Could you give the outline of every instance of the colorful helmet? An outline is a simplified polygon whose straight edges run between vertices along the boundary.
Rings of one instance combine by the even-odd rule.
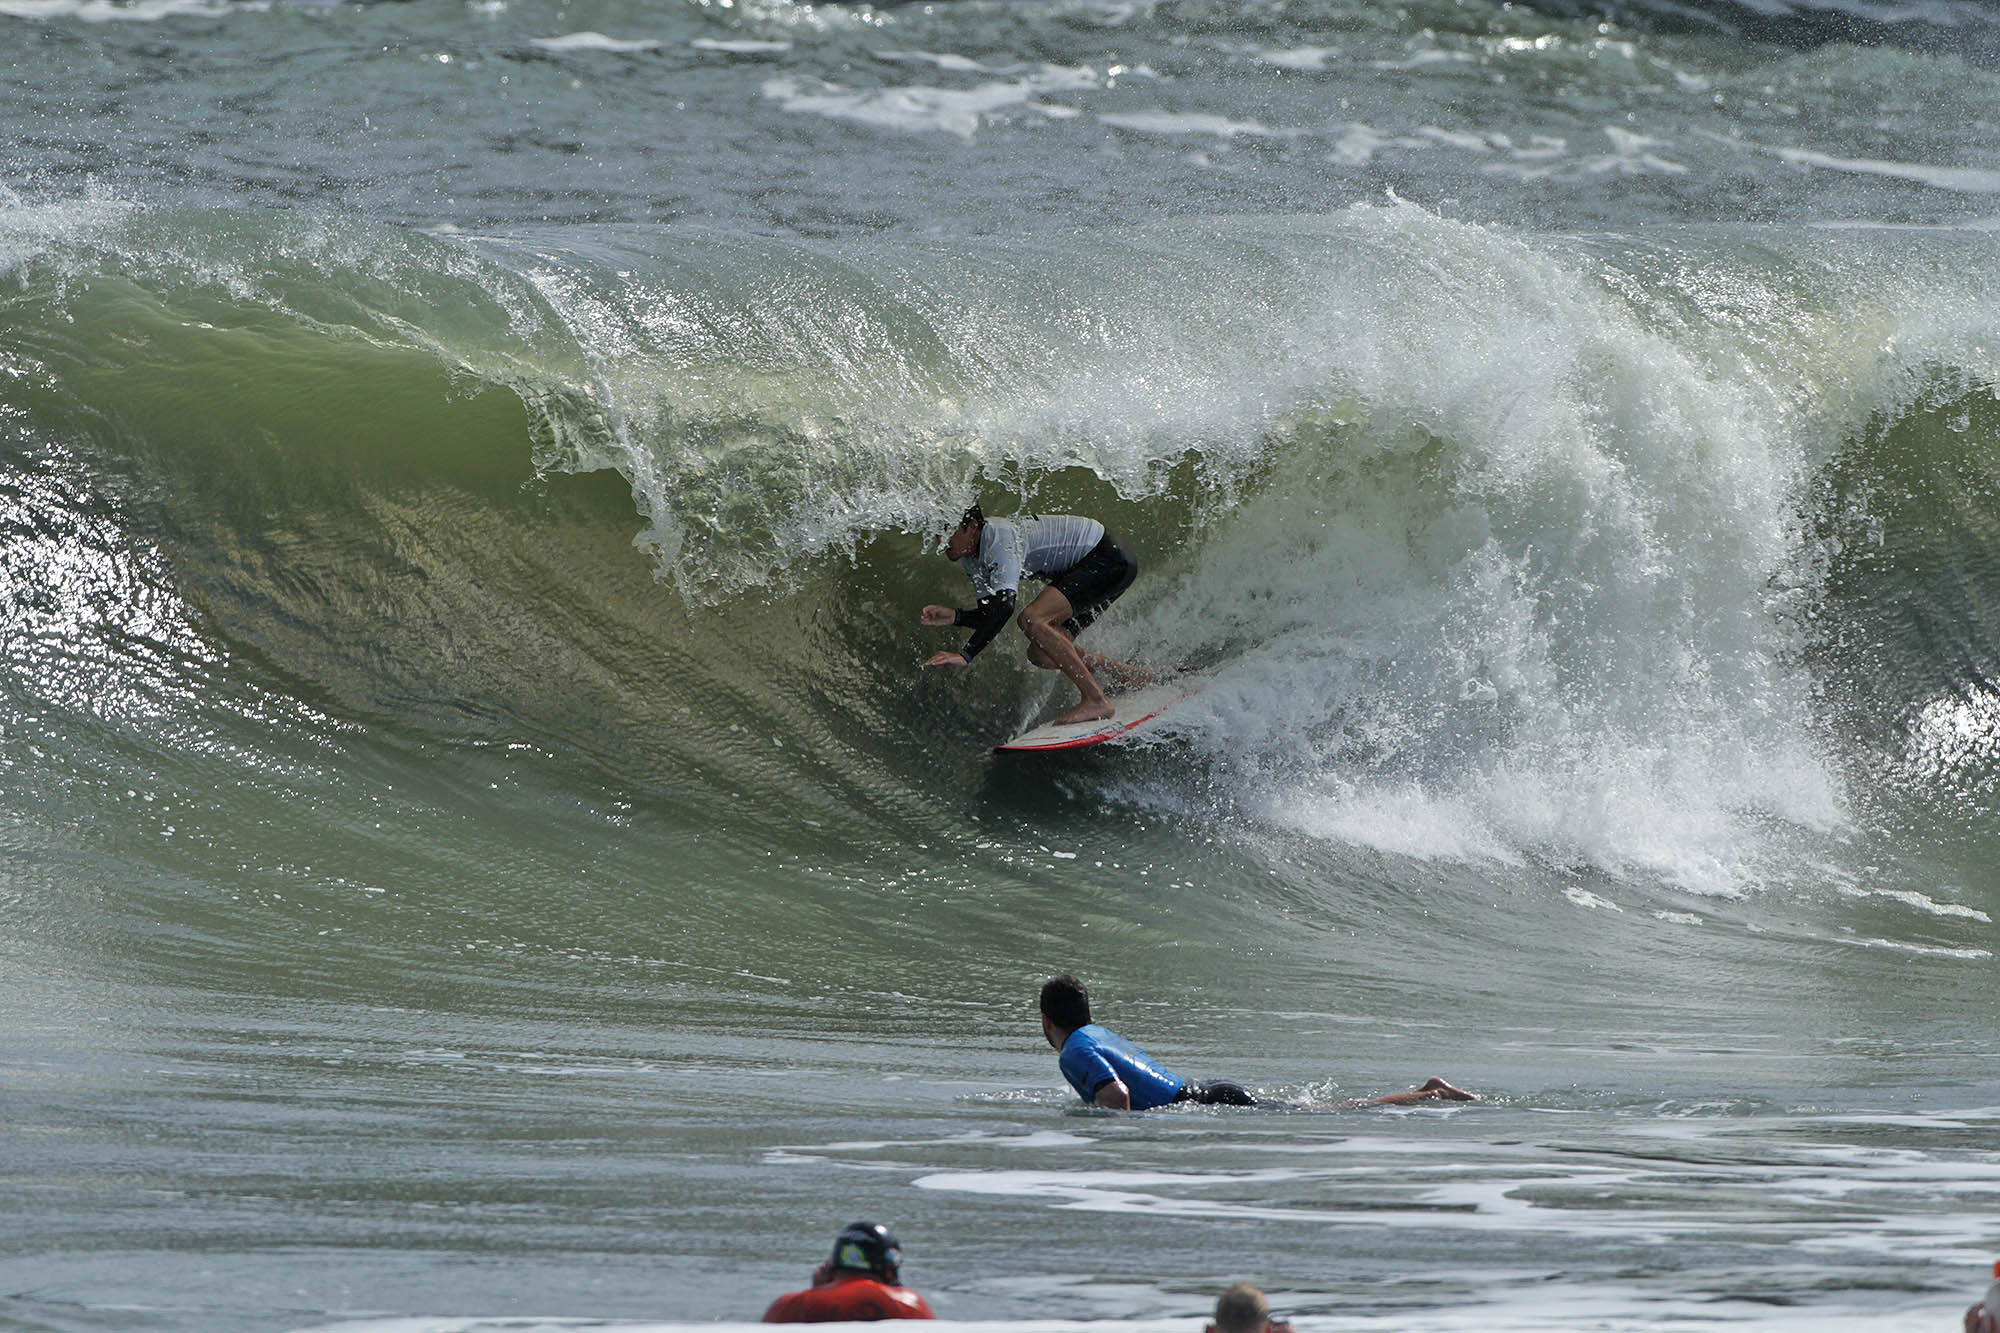
[[[901,1258],[900,1249],[893,1233],[884,1225],[867,1221],[854,1221],[837,1236],[830,1261],[832,1268],[866,1272],[893,1281],[898,1273]]]

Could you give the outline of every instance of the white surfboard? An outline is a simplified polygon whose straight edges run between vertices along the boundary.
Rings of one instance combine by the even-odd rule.
[[[1152,723],[1197,692],[1194,681],[1181,677],[1110,697],[1117,709],[1113,718],[1065,725],[1047,724],[1030,729],[994,747],[997,752],[1032,753],[1078,749],[1118,740]]]

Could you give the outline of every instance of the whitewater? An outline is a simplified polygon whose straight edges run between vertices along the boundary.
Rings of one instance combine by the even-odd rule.
[[[1994,830],[2000,787],[1999,23],[1969,3],[952,3],[897,5],[0,0],[0,1071],[0,1328],[385,1332],[742,1325],[806,1279],[843,1223],[865,1215],[898,1230],[907,1278],[948,1321],[1017,1333],[1193,1331],[1230,1281],[1254,1280],[1303,1333],[1413,1329],[1953,1329],[2000,1257]],[[1139,743],[1051,761],[989,749],[1068,697],[1008,633],[966,673],[917,668],[959,636],[918,626],[921,605],[970,601],[940,540],[970,500],[994,512],[1085,512],[1117,532],[1145,572],[1087,640],[1113,657],[1198,670],[1203,690]],[[1090,982],[1101,1019],[1183,1073],[1321,1103],[1448,1076],[1481,1102],[1374,1111],[1088,1111],[1062,1083],[1033,1011],[1041,980],[1067,970]]]

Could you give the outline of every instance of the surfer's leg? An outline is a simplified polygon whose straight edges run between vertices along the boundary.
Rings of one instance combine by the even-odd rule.
[[[1344,1107],[1358,1107],[1392,1105],[1405,1105],[1434,1100],[1471,1101],[1479,1100],[1478,1095],[1456,1087],[1441,1077],[1433,1077],[1420,1087],[1410,1091],[1339,1103]]]
[[[1107,675],[1127,689],[1137,688],[1152,684],[1158,679],[1157,673],[1150,669],[1119,661],[1079,647],[1077,651],[1087,668],[1095,675]]]
[[[1078,705],[1053,720],[1063,724],[1110,718],[1116,711],[1062,625],[1074,613],[1069,601],[1059,588],[1048,586],[1020,613],[1019,622],[1031,645],[1030,658],[1037,666],[1058,670],[1077,686],[1081,697]]]
[[[1155,683],[1159,677],[1155,671],[1117,660],[1077,646],[1077,654],[1094,677],[1108,676],[1120,686],[1127,689],[1138,688]],[[1058,669],[1056,662],[1038,646],[1031,644],[1028,656],[1031,663],[1043,669]],[[1057,628],[1066,633],[1074,646],[1076,629],[1074,619]]]
[[[1259,1099],[1238,1083],[1227,1080],[1219,1080],[1198,1082],[1190,1080],[1184,1087],[1177,1101],[1187,1101],[1195,1104],[1252,1107],[1260,1105]]]
[[[1108,535],[1092,553],[1071,570],[1058,577],[1053,583],[1071,604],[1071,613],[1060,625],[1072,642],[1133,584],[1138,570],[1137,563]],[[1080,658],[1093,675],[1106,675],[1128,690],[1154,683],[1158,677],[1153,671],[1079,648]]]

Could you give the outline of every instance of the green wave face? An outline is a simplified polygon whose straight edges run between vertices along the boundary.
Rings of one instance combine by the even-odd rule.
[[[1188,729],[1213,789],[1284,824],[1300,791],[1403,793],[1473,830],[1466,844],[1723,891],[1785,863],[1767,829],[1845,827],[1852,772],[1912,765],[1900,733],[1937,698],[1980,691],[1993,654],[1971,570],[1984,568],[1992,329],[1978,289],[1995,256],[1962,234],[1832,233],[1809,250],[1747,229],[1535,241],[1395,206],[1285,223],[1227,219],[1043,242],[818,244],[622,227],[471,237],[233,215],[128,214],[11,237],[0,321],[17,466],[64,499],[20,493],[14,506],[47,568],[88,532],[108,573],[52,616],[98,626],[96,641],[17,668],[20,698],[58,699],[76,679],[104,672],[191,699],[225,678],[397,737],[536,746],[683,808],[760,820],[771,795],[851,824],[978,780],[968,762],[1043,697],[1018,660],[945,689],[912,668],[938,641],[913,627],[916,606],[963,597],[935,539],[962,504],[1099,514],[1140,553],[1148,575],[1096,636],[1103,651],[1217,673]],[[1697,843],[1725,849],[1712,878],[1682,860]],[[1989,783],[1983,751],[1951,787]],[[135,604],[165,628],[129,634]],[[1905,621],[1913,602],[1954,630]]]

